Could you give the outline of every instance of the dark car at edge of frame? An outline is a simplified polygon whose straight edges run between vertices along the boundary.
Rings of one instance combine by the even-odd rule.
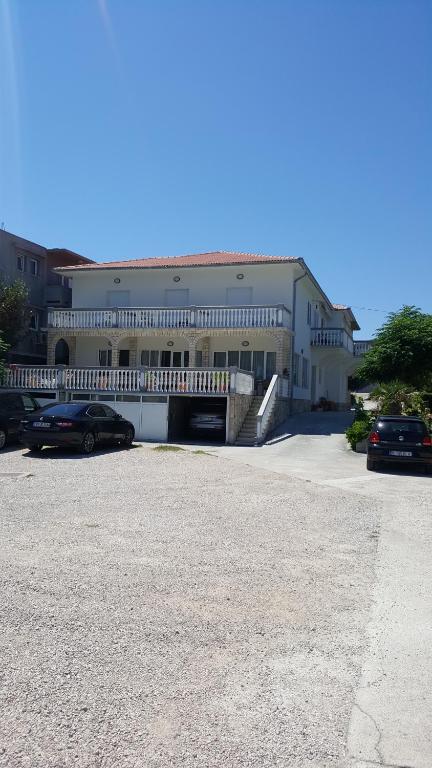
[[[376,470],[381,464],[409,464],[422,465],[427,473],[432,471],[432,438],[425,423],[421,418],[405,416],[378,416],[368,437],[367,450],[367,470]]]

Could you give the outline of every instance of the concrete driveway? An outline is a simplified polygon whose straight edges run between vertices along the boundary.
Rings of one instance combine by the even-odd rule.
[[[409,469],[395,468],[373,473],[366,470],[366,457],[349,450],[343,432],[353,418],[353,413],[308,413],[288,419],[265,446],[257,448],[240,448],[225,446],[209,449],[214,453],[261,470],[265,469],[293,478],[298,478],[321,487],[326,486],[352,492],[370,500],[370,504],[380,510],[380,524],[372,608],[368,629],[369,645],[352,711],[348,746],[353,768],[366,768],[374,765],[393,766],[397,768],[429,768],[432,764],[432,665],[430,649],[432,645],[432,570],[430,558],[432,547],[432,478]]]

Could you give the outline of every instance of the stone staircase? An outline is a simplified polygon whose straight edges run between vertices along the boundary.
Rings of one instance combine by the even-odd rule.
[[[263,396],[254,396],[252,399],[251,404],[238,434],[235,445],[240,446],[252,446],[256,445],[257,435],[257,415],[263,400]]]

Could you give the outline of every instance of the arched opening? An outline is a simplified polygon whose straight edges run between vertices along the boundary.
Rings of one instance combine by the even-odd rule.
[[[64,339],[60,339],[57,343],[55,349],[55,364],[69,365],[69,347],[67,343]]]

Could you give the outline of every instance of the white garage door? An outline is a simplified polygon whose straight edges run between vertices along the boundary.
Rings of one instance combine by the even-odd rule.
[[[133,423],[135,430],[135,436],[137,440],[145,440],[166,441],[168,436],[168,406],[167,402],[153,402],[144,398],[142,402],[125,402],[117,400],[104,401],[98,398],[99,402],[104,402],[125,418]]]

